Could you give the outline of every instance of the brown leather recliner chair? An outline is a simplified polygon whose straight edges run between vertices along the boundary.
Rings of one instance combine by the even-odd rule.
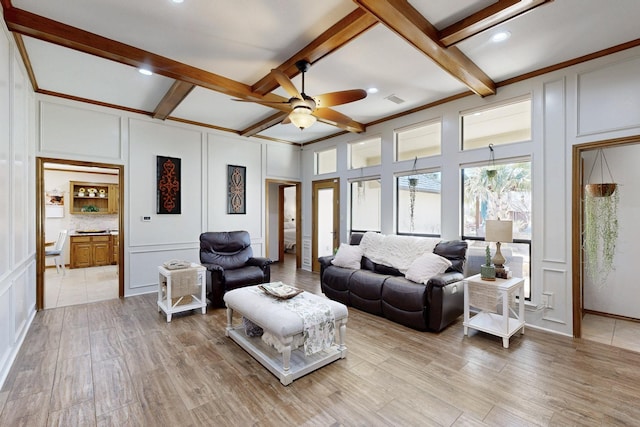
[[[262,257],[253,257],[253,252],[251,247],[250,234],[246,231],[231,231],[229,232],[205,232],[200,235],[200,263],[207,268],[207,285],[210,290],[208,297],[214,307],[224,307],[223,295],[227,290],[270,282],[270,269],[271,259]]]

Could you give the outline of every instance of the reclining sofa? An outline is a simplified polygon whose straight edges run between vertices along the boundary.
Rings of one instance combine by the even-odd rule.
[[[385,318],[416,330],[439,332],[463,314],[464,291],[462,283],[467,246],[467,242],[455,240],[438,242],[433,252],[451,261],[451,266],[444,272],[430,278],[426,284],[410,281],[397,269],[371,261],[363,255],[358,269],[340,267],[332,264],[333,256],[329,256],[318,258],[321,265],[321,289],[327,297],[353,307]],[[359,245],[364,234],[354,232],[350,239],[350,245]]]

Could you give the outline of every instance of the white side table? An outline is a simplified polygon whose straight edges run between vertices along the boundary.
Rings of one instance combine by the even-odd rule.
[[[518,331],[524,334],[524,278],[497,279],[493,281],[486,281],[481,279],[480,274],[464,279],[464,336],[468,335],[468,329],[470,328],[498,336],[503,338],[503,348],[509,348],[509,338]],[[510,302],[518,292],[518,312],[512,308]],[[480,309],[479,313],[470,318],[470,306]],[[502,314],[496,313],[498,304],[502,304]]]
[[[201,309],[202,314],[206,313],[207,300],[206,299],[206,275],[205,277],[206,268],[193,262],[190,267],[183,269],[171,270],[167,269],[162,266],[158,267],[159,274],[158,293],[158,311],[165,311],[167,318],[167,322],[171,322],[172,314],[195,309]],[[193,289],[196,290],[189,295],[172,296],[172,275],[179,272],[183,272],[187,270],[196,270],[197,274],[197,286]]]

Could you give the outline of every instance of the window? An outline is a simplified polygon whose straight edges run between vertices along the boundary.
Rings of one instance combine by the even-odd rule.
[[[354,169],[378,165],[381,163],[381,138],[377,137],[377,138],[360,141],[349,143],[348,148],[349,146],[350,169]]]
[[[470,268],[478,267],[473,263],[484,263],[485,241],[485,220],[490,219],[513,220],[513,243],[503,243],[500,250],[507,260],[506,266],[510,268],[514,276],[525,278],[525,297],[530,300],[531,210],[531,164],[528,159],[524,161],[488,166],[470,167],[462,169],[462,184],[463,188],[462,207],[463,216],[462,237],[469,241],[468,259]],[[491,252],[495,254],[495,243],[490,243]]]
[[[381,188],[379,179],[369,179],[367,180],[360,180],[351,182],[350,187],[351,207],[350,211],[351,215],[351,232],[381,231],[380,211],[381,213],[381,198],[380,200]]]
[[[520,99],[510,103],[492,107],[464,112],[461,116],[462,149],[465,150],[486,147],[491,143],[497,145],[531,140],[531,100],[528,96],[526,99]]]
[[[397,130],[396,133],[396,161],[401,161],[437,155],[441,154],[441,124],[439,121],[419,125]]]
[[[326,150],[315,152],[315,174],[317,175],[329,173],[333,173],[337,171],[337,148],[332,148]]]
[[[441,232],[441,172],[429,172],[396,177],[397,193],[397,233],[435,236],[439,236]]]

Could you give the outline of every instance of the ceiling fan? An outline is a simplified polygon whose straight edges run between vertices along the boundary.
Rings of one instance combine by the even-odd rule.
[[[291,97],[288,101],[278,102],[236,99],[238,101],[254,102],[263,105],[269,106],[287,104],[291,107],[291,113],[280,123],[285,124],[292,123],[302,130],[309,127],[316,122],[317,118],[323,119],[340,124],[346,125],[352,121],[350,117],[329,108],[330,107],[344,104],[356,101],[365,98],[367,94],[366,90],[356,89],[327,93],[315,96],[310,96],[305,93],[305,72],[310,68],[310,63],[305,60],[301,60],[294,63],[302,75],[302,92],[298,90],[287,75],[282,71],[275,69],[271,69],[271,74],[278,83]]]

